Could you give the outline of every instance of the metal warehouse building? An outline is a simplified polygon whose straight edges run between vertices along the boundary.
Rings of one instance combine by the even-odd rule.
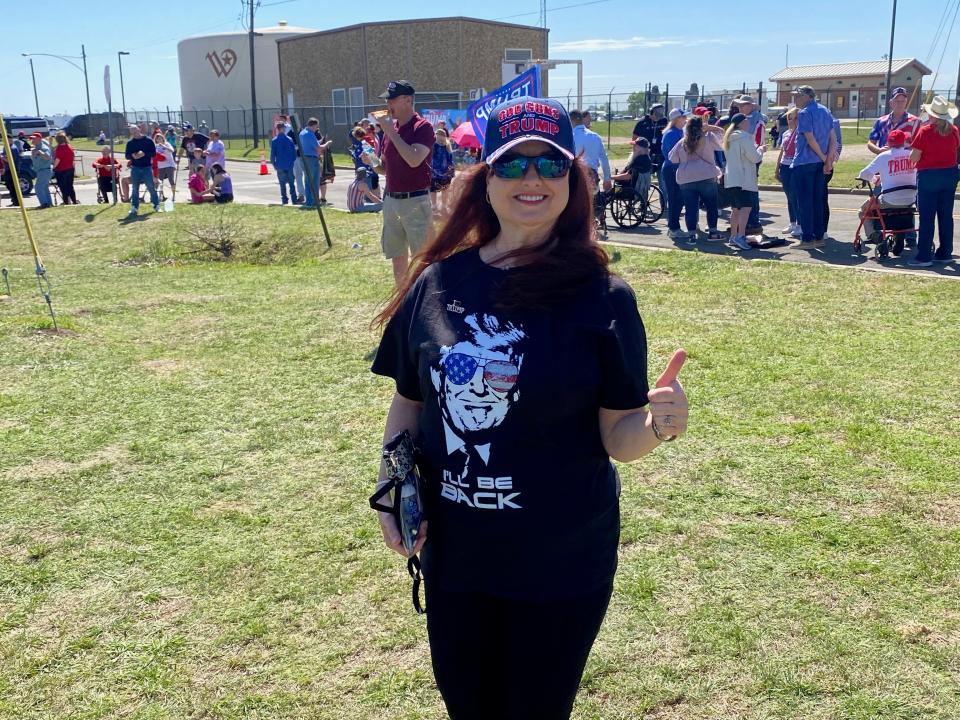
[[[524,70],[528,61],[546,59],[548,50],[548,29],[460,17],[445,18],[368,23],[281,39],[278,43],[281,84],[291,107],[318,117],[324,130],[338,138],[340,126],[345,129],[372,109],[384,106],[378,97],[391,79],[406,79],[416,88],[418,107],[465,108],[472,99],[497,88]],[[545,72],[543,94],[547,94]]]
[[[791,91],[798,86],[808,85],[814,88],[821,103],[828,107],[835,117],[875,117],[889,112],[886,99],[886,74],[888,67],[888,60],[870,61],[788,67],[774,74],[769,80],[777,83],[777,99],[779,106],[791,103]],[[931,70],[915,59],[896,59],[892,61],[891,88],[904,87],[912,96],[909,108],[911,112],[918,113],[922,97],[921,85],[923,77],[931,74]]]

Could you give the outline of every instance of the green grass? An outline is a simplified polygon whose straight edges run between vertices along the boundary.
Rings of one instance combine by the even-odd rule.
[[[379,441],[392,387],[368,372],[377,337],[367,323],[391,286],[391,271],[378,252],[379,219],[327,213],[336,246],[325,253],[314,217],[283,208],[180,206],[174,212],[123,225],[119,207],[88,216],[85,206],[32,214],[64,334],[51,334],[18,214],[0,212],[0,262],[12,271],[13,297],[0,302],[0,717],[19,720],[112,718],[439,719],[445,716],[432,681],[423,620],[412,612],[404,563],[384,548],[367,501],[377,466]],[[901,720],[958,718],[960,651],[960,467],[959,282],[675,252],[617,249],[613,266],[633,284],[649,335],[651,375],[681,343],[691,354],[682,376],[693,408],[689,435],[623,470],[623,528],[616,594],[585,674],[576,719],[675,718]],[[186,230],[215,225],[221,211],[241,228],[241,248],[233,260],[213,262],[182,254]]]

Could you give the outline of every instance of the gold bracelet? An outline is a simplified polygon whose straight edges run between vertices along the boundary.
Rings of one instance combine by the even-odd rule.
[[[662,442],[671,442],[677,439],[678,435],[662,435],[660,431],[654,418],[651,416],[651,426],[656,438]]]

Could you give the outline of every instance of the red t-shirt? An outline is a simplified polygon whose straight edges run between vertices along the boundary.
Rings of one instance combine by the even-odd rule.
[[[114,173],[119,171],[119,167],[115,171],[114,166],[118,166],[120,165],[117,161],[111,157],[105,158],[102,156],[93,162],[93,166],[97,168],[98,175],[102,177],[111,177]]]
[[[924,123],[914,135],[911,145],[912,149],[920,150],[922,154],[916,165],[916,170],[953,168],[957,166],[957,153],[960,146],[960,132],[956,126],[951,125],[948,135],[940,135],[934,123]]]
[[[74,160],[75,154],[72,148],[67,144],[58,144],[54,150],[53,155],[56,166],[55,171],[60,172],[64,172],[74,168]]]
[[[386,172],[386,192],[413,192],[431,188],[431,158],[435,137],[432,125],[415,112],[411,120],[398,129],[399,135],[408,145],[419,144],[428,148],[428,155],[417,167],[411,168],[401,156],[387,136],[384,134],[381,158]]]

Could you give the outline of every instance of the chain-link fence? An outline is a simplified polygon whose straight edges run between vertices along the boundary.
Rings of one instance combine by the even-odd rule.
[[[245,107],[186,106],[126,109],[127,122],[157,123],[164,128],[170,124],[179,127],[188,122],[201,132],[217,129],[223,138],[245,146],[266,148],[273,133],[275,118],[293,111],[302,125],[311,117],[318,119],[322,133],[334,140],[334,151],[343,152],[349,147],[348,134],[354,123],[384,106],[380,102],[358,106],[311,105],[292,108],[260,107],[255,112]],[[610,142],[631,134],[626,127],[645,113],[655,104],[661,104],[668,110],[677,106],[688,111],[703,101],[714,101],[723,114],[737,96],[747,94],[756,98],[762,111],[773,116],[789,102],[789,95],[760,83],[753,87],[743,82],[740,87],[711,88],[696,83],[683,88],[668,83],[646,83],[640,90],[583,95],[579,102],[575,92],[552,96],[567,108],[589,110],[593,117],[593,129]],[[861,88],[859,93],[832,88],[820,93],[819,99],[840,119],[870,120],[885,112],[885,95],[880,88]],[[417,105],[419,109],[466,110],[471,100],[449,93],[433,95],[417,94]],[[923,96],[938,94],[954,99],[957,95],[952,87],[946,90],[923,91]]]

